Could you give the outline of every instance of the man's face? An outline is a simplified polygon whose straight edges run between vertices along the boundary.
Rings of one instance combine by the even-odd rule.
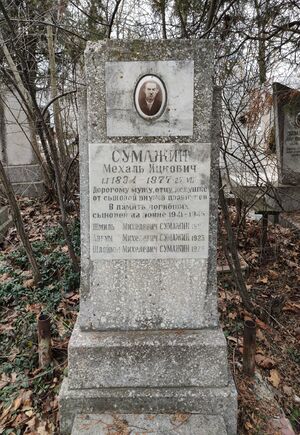
[[[159,91],[156,83],[154,82],[146,82],[145,84],[145,88],[144,88],[146,100],[150,102],[153,102],[158,92]]]

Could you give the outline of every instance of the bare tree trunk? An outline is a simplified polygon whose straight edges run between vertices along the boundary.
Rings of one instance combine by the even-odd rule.
[[[5,172],[2,162],[0,160],[0,178],[5,190],[6,194],[12,210],[13,218],[15,224],[19,235],[31,265],[33,272],[34,280],[35,284],[38,284],[41,278],[38,266],[30,243],[27,235],[25,231],[23,221],[21,215],[15,196],[11,183],[8,178]]]
[[[0,154],[1,160],[6,164],[8,163],[7,146],[6,133],[5,114],[4,106],[2,97],[1,99],[0,97],[0,147],[1,145]]]
[[[161,2],[161,6],[162,24],[162,33],[163,39],[167,39],[166,22],[166,0],[162,0]]]
[[[47,28],[47,36],[49,57],[50,79],[51,97],[54,101],[53,102],[53,108],[55,128],[57,139],[58,148],[61,154],[62,162],[66,162],[66,152],[60,113],[60,107],[59,100],[56,98],[58,94],[57,89],[56,68],[56,64],[54,48],[54,44],[52,26],[48,25]]]
[[[223,187],[222,188],[222,183],[220,171],[219,172],[219,199],[224,221],[227,236],[227,240],[222,240],[226,258],[228,262],[230,269],[235,281],[238,290],[241,296],[244,305],[248,311],[253,312],[253,306],[248,293],[245,283],[241,268],[237,250],[235,237],[233,231],[231,224]]]
[[[211,0],[210,7],[209,11],[208,16],[207,22],[205,28],[205,32],[209,30],[211,28],[213,21],[215,17],[216,12],[218,8],[218,6],[219,0]]]
[[[258,50],[257,59],[259,70],[259,74],[260,84],[264,84],[267,80],[266,73],[266,50],[265,27],[265,18],[261,11],[261,9],[263,6],[259,0],[255,0],[256,19],[257,23],[258,31]]]

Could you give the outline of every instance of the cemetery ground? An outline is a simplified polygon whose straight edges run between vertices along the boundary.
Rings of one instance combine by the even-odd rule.
[[[36,288],[24,250],[19,244],[17,232],[12,227],[1,246],[0,271],[0,434],[59,434],[57,397],[62,379],[67,375],[67,345],[78,312],[79,294],[79,276],[72,270],[59,222],[59,210],[55,205],[22,198],[20,203],[26,230],[30,237],[42,274],[41,284]],[[256,309],[257,346],[256,353],[256,373],[254,378],[245,377],[242,367],[243,345],[243,323],[251,314],[246,312],[229,274],[220,274],[218,283],[220,320],[228,343],[228,357],[239,394],[239,434],[287,434],[270,423],[271,418],[285,415],[291,423],[296,434],[300,432],[300,302],[299,298],[300,278],[300,247],[299,234],[278,225],[269,227],[267,248],[263,258],[260,251],[261,222],[247,219],[244,227],[239,227],[239,251],[248,265],[245,280]],[[49,315],[51,320],[52,346],[52,363],[45,367],[38,367],[37,319],[41,312]],[[77,217],[74,211],[72,227],[73,240],[79,256],[79,226]],[[236,217],[232,208],[232,221]],[[128,433],[120,430],[120,435]]]

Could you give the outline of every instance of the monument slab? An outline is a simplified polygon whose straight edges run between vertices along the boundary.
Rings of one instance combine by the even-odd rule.
[[[81,122],[81,227],[82,245],[80,314],[69,345],[69,379],[65,379],[60,395],[62,433],[68,433],[75,415],[80,413],[99,414],[108,411],[131,414],[190,412],[199,415],[217,415],[225,421],[227,433],[236,434],[236,393],[229,375],[226,354],[226,343],[219,326],[216,302],[216,252],[218,177],[219,94],[213,90],[212,45],[209,41],[105,41],[97,44],[89,44],[85,54],[87,93],[83,98]],[[158,418],[159,423],[164,427],[165,422]],[[146,415],[138,415],[142,422]],[[219,433],[223,430],[220,422]]]

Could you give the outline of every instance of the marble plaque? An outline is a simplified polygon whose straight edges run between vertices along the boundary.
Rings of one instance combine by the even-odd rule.
[[[204,143],[156,144],[126,144],[118,143],[116,144],[89,144],[90,168],[90,254],[92,260],[116,259],[195,258],[208,258],[209,196],[210,144]]]
[[[187,61],[106,62],[105,67],[107,124],[107,135],[112,137],[121,136],[191,136],[193,132],[194,65],[194,61]],[[156,84],[156,90],[160,90],[155,97],[154,101],[147,103],[151,111],[157,104],[157,110],[153,113],[149,112],[146,103],[144,85],[150,84]],[[145,103],[145,109],[142,108]]]

